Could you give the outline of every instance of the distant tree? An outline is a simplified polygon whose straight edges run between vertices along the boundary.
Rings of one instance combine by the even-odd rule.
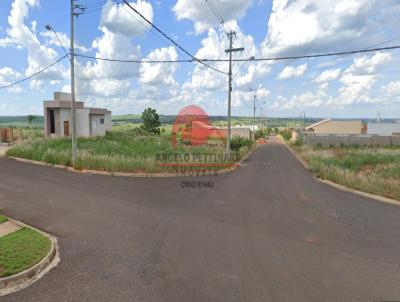
[[[28,121],[30,128],[32,123],[34,120],[37,120],[37,116],[33,115],[28,115]]]
[[[156,134],[160,134],[160,128],[161,124],[159,120],[159,116],[156,112],[156,109],[148,108],[143,111],[142,115],[143,125],[140,127],[144,130],[148,132]]]

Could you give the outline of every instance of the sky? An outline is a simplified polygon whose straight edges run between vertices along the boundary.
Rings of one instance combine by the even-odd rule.
[[[400,0],[194,0],[160,1],[130,0],[130,4],[198,59],[227,59],[225,49],[229,46],[226,31],[235,30],[234,47],[244,47],[244,51],[235,53],[233,57],[239,59],[305,55],[400,45]],[[333,118],[400,118],[400,49],[342,56],[294,60],[233,63],[232,116],[252,116],[253,96],[257,96],[257,115],[273,117],[297,117],[301,116]],[[228,76],[196,63],[173,63],[163,64],[106,62],[76,57],[76,97],[88,106],[106,107],[116,115],[141,113],[146,107],[152,107],[162,114],[176,114],[185,106],[195,104],[201,107],[210,115],[227,115]],[[0,87],[32,75],[65,54],[54,33],[45,29],[47,23],[55,29],[65,49],[69,50],[69,0],[0,0]],[[165,60],[188,59],[187,55],[147,25],[121,1],[77,0],[76,3],[87,7],[86,12],[75,19],[75,53],[111,59],[132,60]],[[70,92],[70,68],[68,59],[64,59],[46,71],[24,83],[0,90],[0,115],[42,115],[42,100],[51,100],[55,91]],[[215,68],[227,72],[228,62],[208,63]],[[224,22],[223,27],[209,6],[215,7]]]

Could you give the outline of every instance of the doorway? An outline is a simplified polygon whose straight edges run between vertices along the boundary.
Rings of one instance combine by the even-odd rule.
[[[69,136],[69,121],[64,121],[64,136]]]
[[[55,115],[54,110],[50,110],[50,134],[54,134],[55,132]]]

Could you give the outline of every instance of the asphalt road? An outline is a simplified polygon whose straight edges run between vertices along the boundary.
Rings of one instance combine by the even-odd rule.
[[[0,158],[0,207],[5,209],[5,214],[33,225],[57,236],[61,250],[61,263],[41,280],[20,292],[1,298],[1,301],[188,301],[250,301],[371,301],[400,300],[400,207],[383,203],[332,188],[315,180],[279,141],[274,140],[267,145],[260,147],[235,172],[214,177],[203,177],[202,181],[214,181],[214,188],[182,188],[179,178],[157,179],[123,178],[77,174]]]

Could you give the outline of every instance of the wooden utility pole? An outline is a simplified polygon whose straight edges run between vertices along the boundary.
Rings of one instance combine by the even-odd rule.
[[[237,34],[233,31],[229,31],[231,32],[227,33],[229,40],[229,48],[224,51],[229,54],[229,65],[228,78],[229,76],[228,85],[228,106],[227,127],[227,132],[226,149],[226,153],[229,154],[230,152],[230,147],[231,125],[231,104],[232,82],[232,53],[234,52],[243,51],[244,49],[243,47],[239,48],[233,48],[233,37]]]

